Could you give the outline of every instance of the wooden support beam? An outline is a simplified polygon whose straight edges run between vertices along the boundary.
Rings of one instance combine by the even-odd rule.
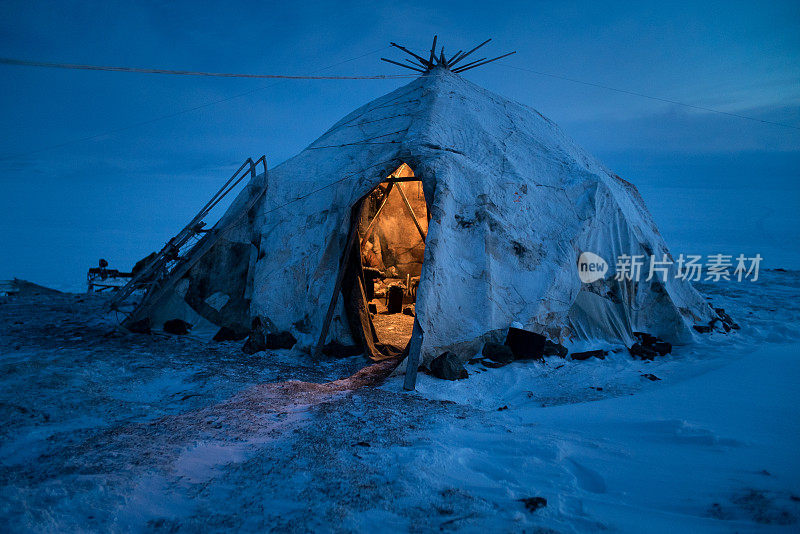
[[[407,357],[406,369],[403,388],[407,391],[413,391],[415,387],[417,375],[420,359],[420,355],[423,336],[423,332],[419,323],[415,317],[411,339],[409,343],[409,353]]]
[[[425,65],[421,65],[419,62],[415,62],[415,61],[409,58],[405,58],[405,61],[409,63],[411,65],[417,68],[423,67],[421,68],[426,68]]]
[[[421,180],[417,177],[413,176],[408,176],[410,177],[391,177],[385,180],[384,183],[399,183],[406,182],[419,181]]]
[[[390,45],[397,48],[419,60],[423,65],[427,66],[431,66],[430,62],[418,55],[404,47],[393,42],[391,42]]]
[[[422,73],[426,72],[425,71],[421,69],[395,61],[385,58],[379,58],[382,60],[396,65],[416,71]]]
[[[455,66],[455,64],[461,61],[468,56],[486,44],[492,40],[491,38],[485,41],[462,55],[456,60],[451,62],[450,65],[451,67]]]
[[[506,54],[469,66],[466,65],[460,68],[455,70],[454,72],[459,73],[481,66],[514,54],[517,51],[513,51]]]
[[[436,47],[437,39],[438,36],[434,35],[432,47],[430,53],[430,57],[428,62],[432,68],[435,64],[435,51]]]
[[[360,244],[363,248],[364,243],[368,240],[374,230],[377,220],[383,209],[386,205],[389,198],[389,194],[394,186],[394,182],[390,182],[386,192],[386,196],[377,210],[375,215],[366,230],[363,238],[361,238]]]
[[[437,52],[437,44],[438,36],[434,35],[433,42],[427,60],[404,47],[392,42],[391,46],[395,47],[409,54],[419,62],[418,63],[406,58],[405,63],[401,63],[385,58],[380,59],[397,65],[424,73],[437,66],[450,70],[455,73],[460,73],[501,59],[515,53],[511,52],[488,60],[485,57],[468,63],[462,64],[465,59],[492,40],[488,39],[465,53],[459,50],[449,58],[445,55],[445,51],[443,45]]]
[[[214,205],[216,200],[222,196],[224,196],[223,192],[235,179],[248,163],[252,163],[252,159],[248,158],[223,186],[219,189],[207,204],[202,208],[197,216],[192,221],[201,218],[201,214],[205,213]]]
[[[410,203],[402,189],[402,187],[398,186],[398,191],[403,199],[404,203],[412,218],[416,227],[422,238],[423,242],[426,240],[426,235],[418,221],[418,220],[410,204]]]
[[[478,63],[487,59],[488,58],[484,57],[479,59],[461,66],[452,70],[452,72],[456,73],[460,72],[465,69],[472,65],[474,65]]]

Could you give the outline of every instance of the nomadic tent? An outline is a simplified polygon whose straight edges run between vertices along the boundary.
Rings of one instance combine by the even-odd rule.
[[[535,110],[487,91],[445,68],[432,68],[406,85],[351,112],[296,156],[251,180],[217,226],[225,233],[210,232],[200,240],[215,240],[185,274],[151,291],[127,322],[148,319],[155,328],[176,317],[212,334],[223,327],[246,335],[256,319],[268,332],[290,332],[297,341],[296,349],[310,351],[334,344],[358,346],[374,359],[398,354],[377,342],[368,303],[364,259],[365,208],[375,213],[389,186],[416,180],[428,212],[414,221],[424,242],[424,261],[419,265],[412,338],[407,351],[424,364],[447,349],[471,358],[486,340],[501,340],[512,322],[554,340],[599,340],[633,344],[633,331],[644,331],[677,344],[691,339],[693,323],[707,323],[715,314],[700,295],[670,267],[666,281],[645,271],[638,280],[615,280],[615,262],[620,255],[672,258],[635,186],[617,176],[570,140],[554,123]],[[576,264],[580,255],[588,250],[608,262],[608,273],[592,283],[581,283]]]

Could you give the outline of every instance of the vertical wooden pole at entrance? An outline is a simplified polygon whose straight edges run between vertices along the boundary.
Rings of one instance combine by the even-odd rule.
[[[403,388],[407,391],[413,391],[415,388],[418,368],[420,360],[420,356],[423,334],[422,330],[418,322],[415,318],[412,334],[409,346],[409,350]]]

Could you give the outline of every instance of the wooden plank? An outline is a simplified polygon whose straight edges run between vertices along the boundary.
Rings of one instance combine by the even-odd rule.
[[[413,391],[415,387],[420,358],[421,349],[423,334],[421,327],[415,317],[415,319],[409,346],[409,353],[407,357],[407,362],[403,388],[407,391]]]
[[[317,357],[321,354],[328,332],[332,318],[339,296],[353,246],[358,236],[357,221],[351,221],[351,226],[350,233],[335,284],[333,294],[326,313],[321,332],[313,352],[313,356]]]
[[[391,183],[412,182],[417,182],[421,180],[417,177],[413,176],[407,177],[391,177],[385,180],[383,183]]]
[[[410,204],[410,203],[402,189],[402,187],[398,186],[398,191],[403,199],[404,203],[412,218],[416,227],[422,238],[423,242],[426,240],[426,235],[418,221],[418,220]]]

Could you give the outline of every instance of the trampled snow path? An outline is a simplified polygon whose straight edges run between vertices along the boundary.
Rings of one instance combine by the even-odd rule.
[[[800,463],[795,452],[800,444],[797,385],[800,378],[800,273],[766,273],[758,283],[705,284],[700,289],[732,314],[745,328],[734,336],[715,335],[659,361],[644,364],[619,353],[603,361],[515,364],[496,370],[470,366],[471,379],[450,384],[421,375],[417,394],[402,394],[398,377],[377,388],[327,382],[356,373],[364,360],[315,361],[283,351],[246,357],[234,343],[206,345],[186,339],[110,335],[110,320],[95,316],[101,302],[95,297],[67,295],[39,300],[33,297],[0,305],[0,527],[5,531],[141,530],[164,531],[266,530],[295,531],[465,530],[646,531],[796,531],[800,514]],[[531,513],[516,499],[535,496],[547,497],[548,506]]]

